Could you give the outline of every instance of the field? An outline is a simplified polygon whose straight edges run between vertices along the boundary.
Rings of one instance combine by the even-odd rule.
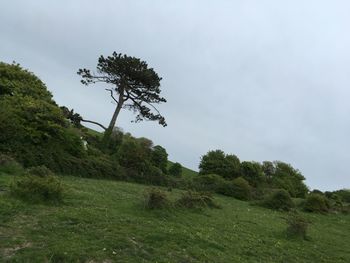
[[[0,254],[3,262],[350,262],[350,240],[349,215],[326,215],[304,214],[312,223],[309,234],[309,240],[288,240],[284,233],[286,226],[283,218],[284,214],[251,205],[247,202],[216,196],[216,200],[222,207],[221,209],[187,210],[183,209],[155,210],[144,209],[143,194],[148,187],[142,185],[113,181],[86,179],[64,176],[62,179],[67,190],[64,204],[57,206],[30,204],[9,197],[7,193],[9,183],[14,179],[3,173],[0,177]],[[168,194],[175,199],[181,192],[174,190]]]

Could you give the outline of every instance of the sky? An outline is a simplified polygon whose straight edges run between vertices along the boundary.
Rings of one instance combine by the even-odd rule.
[[[57,103],[73,109],[85,118],[108,125],[115,107],[112,103],[108,93],[100,86],[83,86],[76,72],[80,68],[95,69],[99,55],[109,56],[114,51],[137,57],[146,61],[163,79],[161,83],[162,94],[168,102],[158,106],[169,125],[165,128],[154,122],[130,123],[134,116],[131,112],[122,111],[117,121],[118,126],[137,137],[145,137],[166,148],[170,159],[197,171],[201,156],[210,150],[221,149],[227,153],[235,154],[243,161],[281,160],[300,170],[306,178],[306,183],[311,189],[330,190],[350,187],[350,105],[349,101],[350,93],[350,1],[296,0],[254,0],[228,1],[189,0],[167,1],[158,0],[98,1],[79,0],[43,1],[12,0],[0,2],[0,61],[9,62],[15,61],[36,74],[47,85]]]

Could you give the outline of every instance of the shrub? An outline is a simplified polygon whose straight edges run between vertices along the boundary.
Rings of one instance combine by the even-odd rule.
[[[20,174],[24,171],[23,170],[22,166],[18,163],[11,157],[5,154],[1,154],[0,152],[0,173],[3,172],[3,173],[12,174]]]
[[[350,189],[341,189],[343,190],[338,190],[332,193],[339,195],[338,196],[341,198],[342,202],[349,203],[350,203]]]
[[[150,155],[152,164],[160,169],[163,173],[167,173],[168,155],[165,149],[159,145],[152,147],[151,157]]]
[[[55,176],[49,175],[43,177],[31,175],[25,175],[18,180],[13,183],[10,187],[10,194],[26,201],[38,202],[57,203],[61,202],[63,197],[63,188],[59,179]]]
[[[217,193],[219,193],[227,196],[231,196],[236,198],[240,200],[250,200],[251,198],[251,188],[249,184],[244,178],[240,177],[238,178],[237,178],[232,181],[225,181],[218,190]]]
[[[249,182],[249,184],[254,186],[255,187],[256,187],[262,183],[265,179],[261,164],[260,164],[256,162],[249,162],[245,161],[241,163],[240,167],[241,173],[243,178]]]
[[[303,217],[298,213],[295,211],[290,213],[289,213],[288,217],[285,218],[287,225],[286,233],[288,237],[292,238],[296,237],[304,239],[308,238],[307,237],[307,231],[309,224],[309,222]]]
[[[178,206],[191,209],[198,208],[210,207],[211,208],[219,208],[219,204],[218,206],[214,201],[212,194],[207,192],[185,191],[187,192],[183,193],[181,197],[176,203]]]
[[[144,179],[143,177],[144,183],[146,183],[154,185],[167,186],[168,184],[168,177],[164,174],[163,173],[161,169],[157,167],[150,165],[152,166],[149,166],[146,172],[147,173],[145,177]]]
[[[182,167],[180,163],[176,162],[177,163],[174,163],[169,167],[168,171],[169,175],[176,177],[181,177],[182,173]]]
[[[289,211],[290,209],[294,207],[294,204],[291,198],[291,197],[287,191],[283,189],[281,189],[272,193],[271,195],[264,199],[262,204],[266,207],[277,210]]]
[[[49,176],[53,176],[54,174],[51,170],[44,165],[40,165],[42,166],[37,166],[28,168],[27,170],[27,174],[32,175],[38,176],[41,177]]]
[[[149,209],[160,209],[164,208],[169,207],[170,203],[165,192],[161,191],[162,190],[155,188],[153,188],[144,194],[145,202],[145,207]]]
[[[198,191],[217,192],[222,188],[225,183],[225,181],[221,176],[214,174],[208,174],[204,175],[200,175],[196,176],[193,180],[193,188]]]
[[[308,212],[323,213],[329,212],[330,206],[329,202],[325,196],[318,194],[309,194],[306,199],[304,205],[304,210]]]

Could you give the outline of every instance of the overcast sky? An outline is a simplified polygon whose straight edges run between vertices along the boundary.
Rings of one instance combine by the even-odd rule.
[[[9,62],[16,61],[39,76],[47,85],[57,103],[73,108],[85,118],[108,124],[115,107],[102,87],[86,87],[80,84],[77,69],[83,67],[94,69],[99,55],[110,55],[114,51],[138,57],[146,61],[162,78],[162,92],[169,102],[159,107],[169,124],[165,129],[154,122],[132,123],[133,114],[123,111],[118,120],[118,126],[138,137],[147,137],[166,148],[170,159],[197,170],[200,157],[209,150],[218,149],[235,154],[242,160],[282,160],[301,170],[309,187],[324,190],[350,188],[350,24],[350,1],[293,0],[189,1],[140,0],[108,1],[67,0],[63,1],[22,1],[13,0],[0,2],[0,61]]]

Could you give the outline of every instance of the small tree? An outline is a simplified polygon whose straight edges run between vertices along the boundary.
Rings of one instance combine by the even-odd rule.
[[[213,151],[210,151],[206,154],[201,157],[201,161],[199,165],[199,174],[216,174],[229,179],[239,177],[240,173],[240,162],[237,156],[233,155],[227,155],[221,150],[217,150]]]
[[[264,179],[263,173],[260,164],[256,162],[251,162],[245,161],[241,163],[241,173],[243,178],[249,182],[249,184],[255,187],[257,187]]]
[[[153,104],[157,104],[162,102],[166,102],[166,99],[160,96],[160,83],[161,79],[153,69],[148,67],[147,63],[137,58],[113,52],[112,56],[105,57],[100,55],[97,66],[97,73],[92,72],[88,69],[84,68],[78,70],[77,74],[83,77],[81,81],[84,85],[88,85],[100,82],[113,86],[106,89],[115,103],[116,107],[109,125],[105,130],[104,137],[104,143],[108,142],[113,129],[115,127],[117,119],[121,109],[128,109],[138,113],[136,117],[135,122],[146,120],[158,121],[161,126],[167,126],[165,119]]]
[[[155,146],[154,146],[152,150],[151,157],[152,164],[162,170],[163,173],[167,173],[168,155],[165,149],[159,145]]]
[[[169,169],[168,172],[171,175],[177,177],[181,177],[182,173],[182,165],[180,163],[176,162],[177,163],[172,164]]]

